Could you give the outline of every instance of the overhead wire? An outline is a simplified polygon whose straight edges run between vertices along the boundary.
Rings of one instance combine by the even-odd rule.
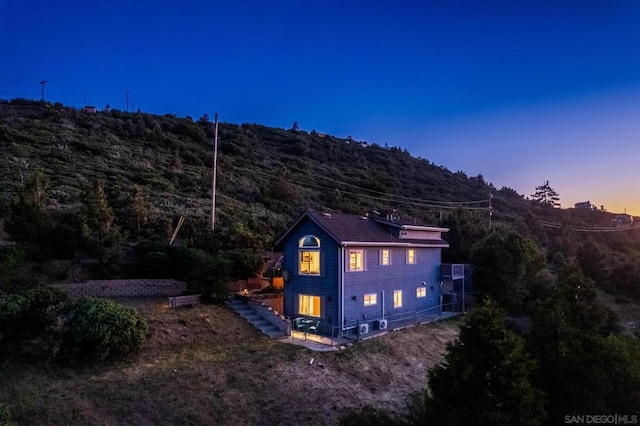
[[[456,209],[461,207],[465,210],[478,211],[486,211],[514,219],[524,219],[519,215],[500,211],[490,206],[484,207],[467,207],[466,205],[489,203],[490,199],[467,201],[455,201],[427,200],[390,194],[384,192],[362,187],[357,185],[345,182],[320,174],[311,172],[287,165],[288,169],[307,175],[318,178],[337,183],[341,185],[376,194],[383,195],[383,197],[354,192],[338,188],[287,179],[285,180],[293,185],[311,188],[316,188],[334,191],[340,191],[341,194],[346,194],[358,197],[399,204],[436,209]],[[536,219],[536,222],[545,227],[570,230],[578,232],[619,232],[640,229],[640,224],[636,225],[621,227],[592,227],[569,225]],[[263,177],[269,179],[274,177],[263,173],[257,173]],[[232,142],[226,142],[241,148],[246,148]],[[239,167],[231,166],[237,169]]]
[[[323,186],[315,184],[306,184],[309,186],[324,189],[338,190],[345,193],[368,198],[378,199],[382,201],[392,202],[425,207],[430,207],[446,209],[454,209],[458,206],[488,203],[489,199],[466,201],[456,201],[428,200],[391,194],[363,187],[316,173],[312,173],[307,170],[303,170],[287,164],[288,169],[307,175],[337,183],[341,185],[376,194],[383,195],[384,197],[376,197],[359,193],[355,193],[342,189]],[[224,142],[237,147],[247,149],[243,147],[233,142]],[[294,182],[290,180],[286,181],[296,185],[305,185],[298,181]],[[486,208],[468,208],[471,210],[478,210]],[[270,179],[274,176],[267,176],[264,174],[261,175]],[[392,199],[386,197],[394,197]],[[238,169],[238,167],[232,166]]]

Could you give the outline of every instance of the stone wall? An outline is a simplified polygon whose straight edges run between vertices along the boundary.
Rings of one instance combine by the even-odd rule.
[[[120,280],[91,280],[84,283],[62,284],[56,284],[51,286],[67,291],[73,297],[125,297],[148,296],[176,296],[182,294],[186,289],[186,283],[172,279],[122,279]]]

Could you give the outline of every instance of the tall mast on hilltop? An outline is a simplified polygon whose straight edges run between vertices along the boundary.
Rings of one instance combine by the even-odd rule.
[[[216,185],[217,163],[217,156],[218,134],[218,113],[215,113],[214,123],[215,123],[214,148],[213,158],[212,177],[212,201],[211,224],[211,228],[213,232],[215,229],[215,217],[216,195]]]
[[[44,80],[39,83],[41,86],[41,102],[44,102],[44,95],[45,85],[47,82],[48,81]]]

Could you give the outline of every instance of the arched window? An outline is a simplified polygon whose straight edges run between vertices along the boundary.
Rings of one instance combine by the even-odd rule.
[[[316,237],[311,235],[307,235],[300,239],[299,246],[301,248],[319,248],[320,246],[320,240]]]
[[[307,275],[320,275],[320,241],[317,237],[310,235],[302,237],[299,241],[299,273]]]

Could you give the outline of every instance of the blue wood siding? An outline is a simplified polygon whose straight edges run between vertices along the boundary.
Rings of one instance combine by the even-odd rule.
[[[331,335],[335,326],[339,325],[339,299],[338,282],[339,274],[338,261],[339,245],[327,234],[310,221],[305,221],[293,230],[285,242],[283,250],[284,254],[284,270],[288,272],[289,278],[284,287],[284,315],[294,318],[299,316],[298,296],[302,294],[320,297],[320,321],[319,334]],[[299,274],[299,240],[306,235],[314,235],[320,239],[320,276]]]
[[[284,243],[284,269],[289,275],[284,287],[284,314],[292,319],[300,316],[298,303],[300,294],[320,297],[320,322],[319,333],[326,335],[340,335],[343,327],[365,322],[373,326],[376,320],[384,318],[388,319],[390,325],[401,322],[406,318],[415,318],[416,314],[439,314],[441,287],[441,248],[414,248],[416,260],[415,264],[407,264],[407,249],[403,247],[365,247],[351,246],[344,248],[344,253],[341,246],[311,220],[306,220],[297,224],[294,229],[290,230]],[[299,240],[306,235],[312,235],[320,239],[320,276],[313,276],[299,273]],[[364,271],[348,271],[343,266],[349,264],[349,250],[362,250],[364,254]],[[364,307],[364,294],[376,293],[377,303],[371,306]],[[390,265],[380,265],[381,249],[388,249],[390,253]],[[402,307],[394,308],[394,290],[402,290]],[[426,296],[418,298],[416,292],[419,287],[426,288]],[[344,276],[344,302],[342,300],[340,281]],[[344,306],[344,319],[340,317],[342,302]]]
[[[439,313],[436,309],[440,303],[440,278],[441,248],[415,248],[416,264],[406,264],[406,248],[390,248],[391,265],[379,265],[380,249],[369,247],[348,247],[344,257],[348,257],[348,249],[360,249],[365,251],[365,271],[345,272],[345,323],[350,324],[356,322],[372,322],[383,317],[393,321],[434,307],[433,313]],[[364,306],[364,294],[376,293],[377,297],[377,304],[372,306]],[[401,308],[394,308],[394,290],[401,290],[403,302]],[[426,297],[418,298],[416,292],[418,287],[426,287]]]

